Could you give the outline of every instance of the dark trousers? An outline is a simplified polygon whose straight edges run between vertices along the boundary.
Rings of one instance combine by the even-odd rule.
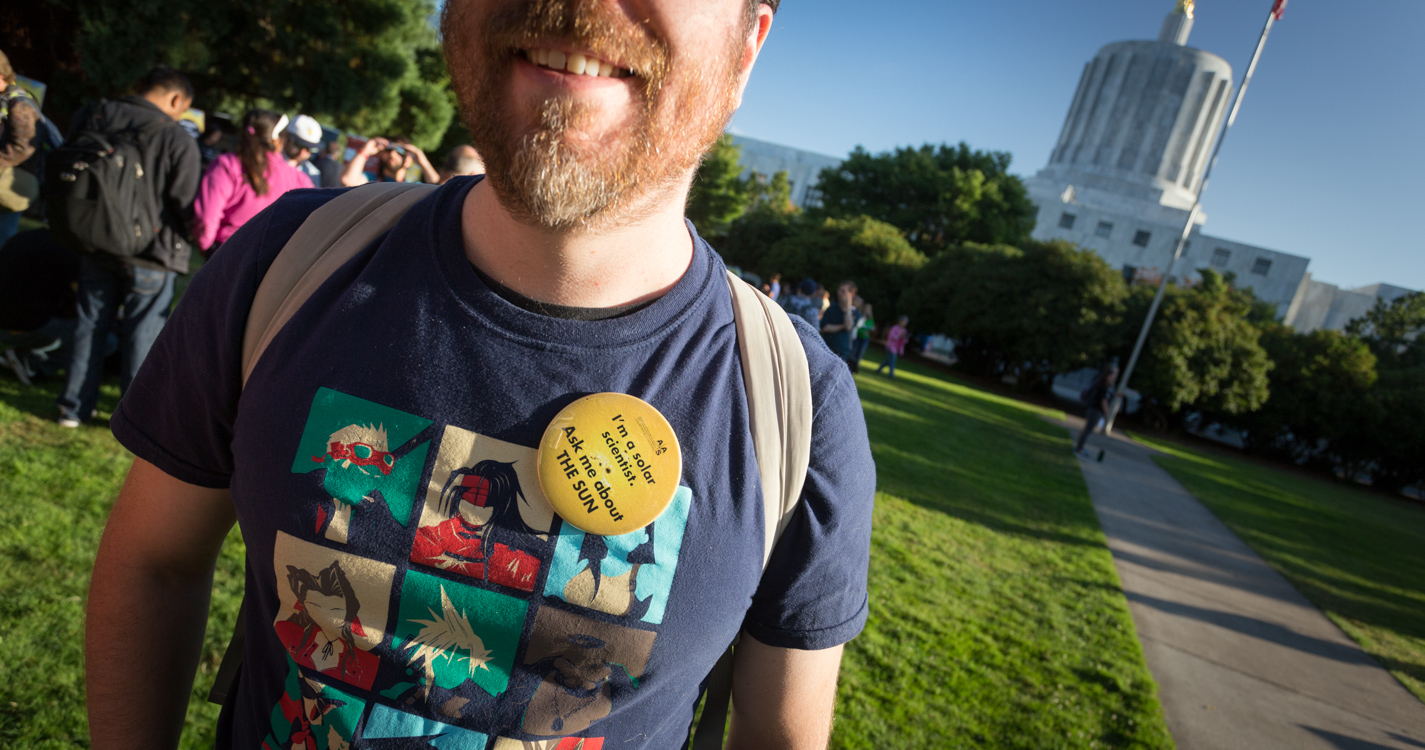
[[[60,367],[68,365],[72,339],[76,321],[68,318],[52,318],[39,328],[31,331],[10,331],[0,330],[0,349],[13,349],[19,359],[38,374],[49,376],[55,374]]]
[[[1091,407],[1086,410],[1085,421],[1085,425],[1078,438],[1076,445],[1076,450],[1082,450],[1088,438],[1093,432],[1100,419],[1104,418],[1105,415],[1097,409]]]
[[[875,372],[880,373],[889,365],[889,374],[891,378],[894,378],[895,369],[897,361],[899,355],[895,352],[888,349],[886,353],[886,358]]]
[[[111,329],[117,327],[121,359],[121,389],[126,390],[165,323],[173,297],[175,273],[134,266],[103,258],[83,256],[78,291],[78,317],[64,390],[56,402],[62,418],[84,421],[91,416],[97,403],[106,349],[104,342]]]

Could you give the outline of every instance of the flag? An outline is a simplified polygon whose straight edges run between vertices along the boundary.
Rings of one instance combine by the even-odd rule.
[[[1281,20],[1282,16],[1284,13],[1288,0],[1275,0],[1272,12],[1275,16],[1275,20]]]

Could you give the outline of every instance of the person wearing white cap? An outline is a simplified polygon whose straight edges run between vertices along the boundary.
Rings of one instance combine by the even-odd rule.
[[[303,114],[292,120],[283,133],[283,153],[289,164],[309,177],[315,187],[322,187],[321,173],[311,161],[311,152],[320,147],[322,136],[321,126],[314,118]]]
[[[263,109],[252,109],[245,114],[240,127],[237,151],[220,155],[204,175],[194,206],[195,218],[193,235],[200,249],[208,256],[250,219],[277,200],[283,194],[294,189],[314,187],[312,181],[306,174],[291,166],[279,152],[282,136],[289,121],[286,115]]]

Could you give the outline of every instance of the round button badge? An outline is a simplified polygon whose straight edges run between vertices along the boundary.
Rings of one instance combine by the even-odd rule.
[[[538,453],[537,468],[541,488],[556,513],[567,522],[588,533],[609,536],[625,534],[645,527],[661,514],[674,497],[681,475],[681,455],[677,438],[665,417],[647,402],[628,394],[600,393],[579,398],[559,412],[544,433]]]

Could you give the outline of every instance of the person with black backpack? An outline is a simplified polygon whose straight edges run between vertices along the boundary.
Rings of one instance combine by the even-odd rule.
[[[181,73],[161,65],[147,73],[134,96],[93,104],[77,113],[66,142],[49,157],[45,186],[51,230],[56,242],[83,254],[78,294],[78,322],[64,390],[57,400],[60,426],[76,427],[92,415],[98,398],[104,356],[102,340],[117,321],[122,359],[121,386],[125,391],[161,330],[171,305],[176,274],[188,272],[191,244],[187,234],[201,174],[198,142],[176,123],[193,102],[193,84]]]

